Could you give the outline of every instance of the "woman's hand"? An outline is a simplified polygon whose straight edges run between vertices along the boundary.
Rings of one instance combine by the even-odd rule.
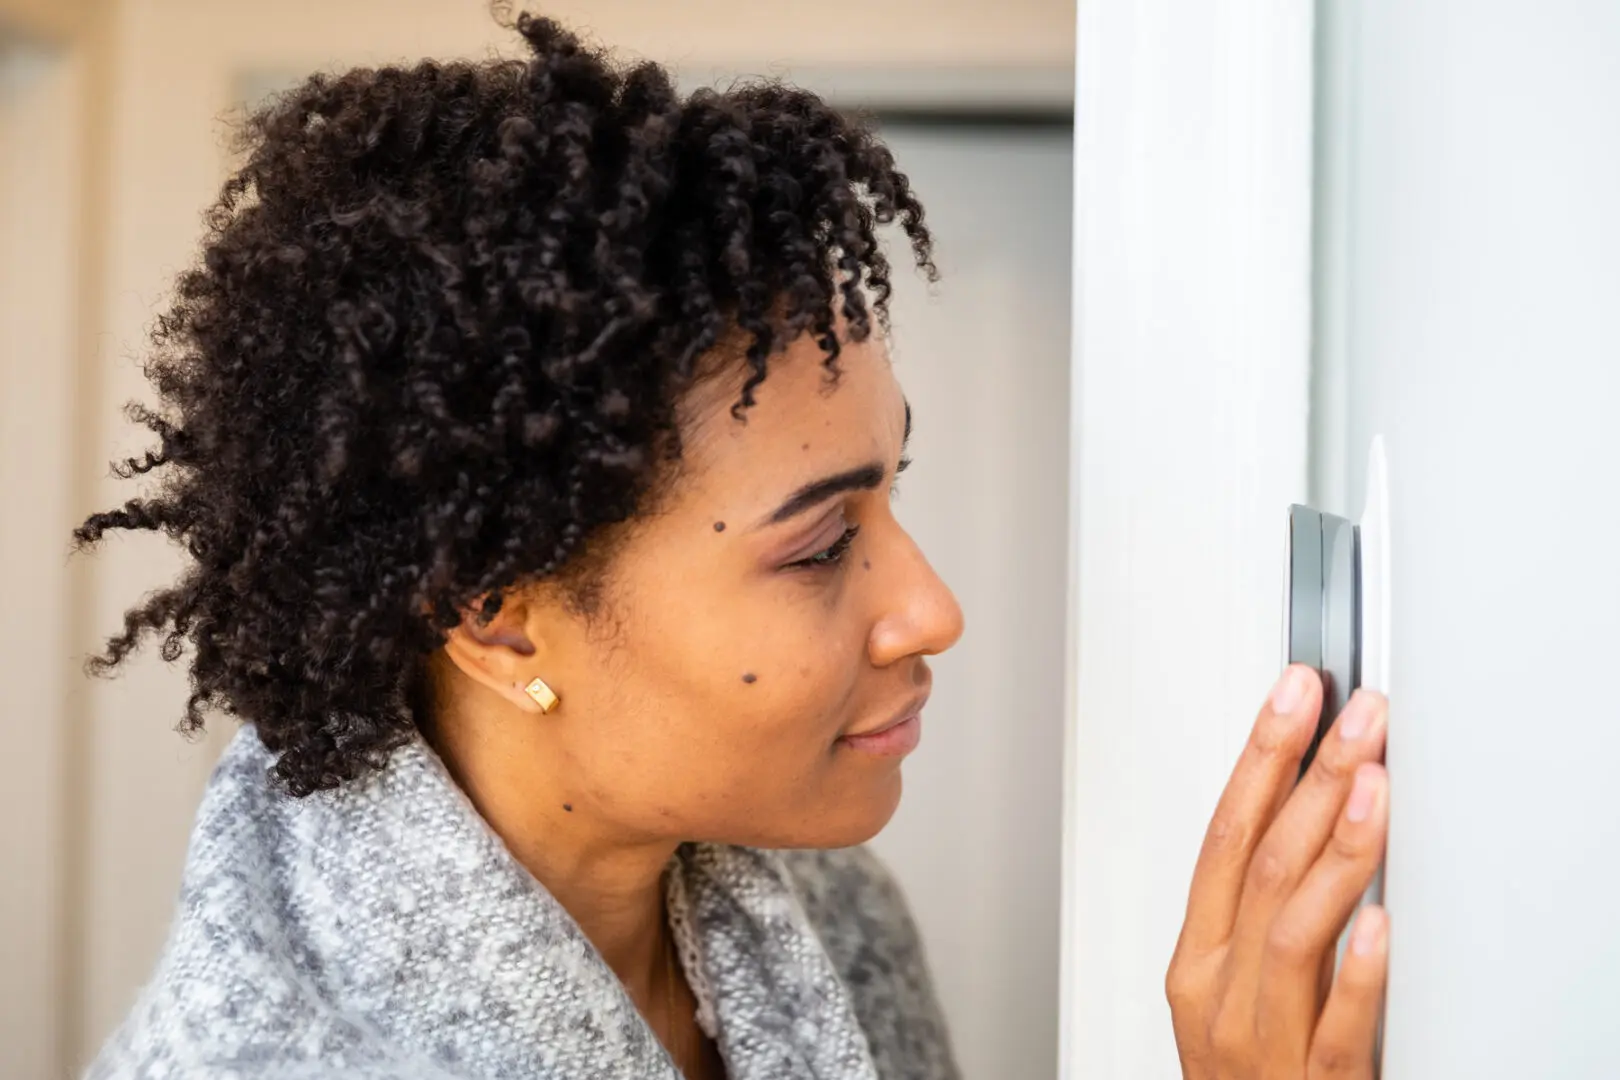
[[[1387,917],[1380,907],[1362,909],[1337,977],[1333,973],[1337,941],[1382,858],[1387,827],[1388,779],[1381,762],[1388,714],[1383,696],[1358,690],[1323,741],[1306,777],[1294,784],[1321,707],[1321,683],[1310,667],[1290,666],[1261,713],[1212,819],[1194,873],[1185,922],[1165,981],[1182,1068],[1186,1080],[1369,1080],[1374,1074],[1374,1048],[1387,969]]]

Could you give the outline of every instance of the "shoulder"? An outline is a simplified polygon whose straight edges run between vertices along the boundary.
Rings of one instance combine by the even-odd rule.
[[[285,866],[298,856],[293,839],[319,827],[320,801],[291,799],[275,789],[267,776],[273,757],[248,725],[238,731],[213,770],[195,817],[173,919],[157,962],[120,1024],[106,1037],[84,1075],[85,1080],[124,1080],[139,1077],[247,1077],[289,1080],[330,1076],[356,1080],[401,1076],[397,1068],[368,1054],[361,1032],[327,1006],[303,957],[290,945],[289,932],[297,921],[283,883]]]
[[[854,999],[881,1077],[909,1080],[955,1080],[958,1073],[922,941],[904,893],[889,868],[871,848],[864,846],[826,850],[790,850],[780,852],[805,912]]]

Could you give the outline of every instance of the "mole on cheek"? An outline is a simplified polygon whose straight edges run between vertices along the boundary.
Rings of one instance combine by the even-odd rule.
[[[746,673],[742,676],[742,680],[746,683],[752,684],[757,681],[757,677],[754,673]]]
[[[715,521],[713,527],[716,532],[723,532],[727,525],[722,521]]]
[[[810,443],[807,442],[802,445],[802,450],[808,451],[810,447]]]
[[[863,569],[870,571],[871,569],[871,564],[869,559],[863,559]]]
[[[563,803],[563,809],[567,812],[572,812],[574,807],[569,803]]]

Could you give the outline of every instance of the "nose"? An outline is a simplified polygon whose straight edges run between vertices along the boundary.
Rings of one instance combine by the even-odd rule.
[[[883,559],[882,573],[878,602],[879,617],[874,621],[868,651],[874,666],[883,667],[913,655],[931,655],[946,651],[962,637],[965,619],[957,599],[909,535],[896,526],[894,543],[883,553],[873,557]]]

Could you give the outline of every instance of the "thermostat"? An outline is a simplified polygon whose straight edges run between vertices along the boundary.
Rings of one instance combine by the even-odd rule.
[[[1317,729],[1301,766],[1301,777],[1312,762],[1322,739],[1357,687],[1366,687],[1388,694],[1389,647],[1389,549],[1387,463],[1381,438],[1374,438],[1369,457],[1364,508],[1357,522],[1297,503],[1288,508],[1283,625],[1284,664],[1305,663],[1320,673],[1323,689],[1323,704]]]

